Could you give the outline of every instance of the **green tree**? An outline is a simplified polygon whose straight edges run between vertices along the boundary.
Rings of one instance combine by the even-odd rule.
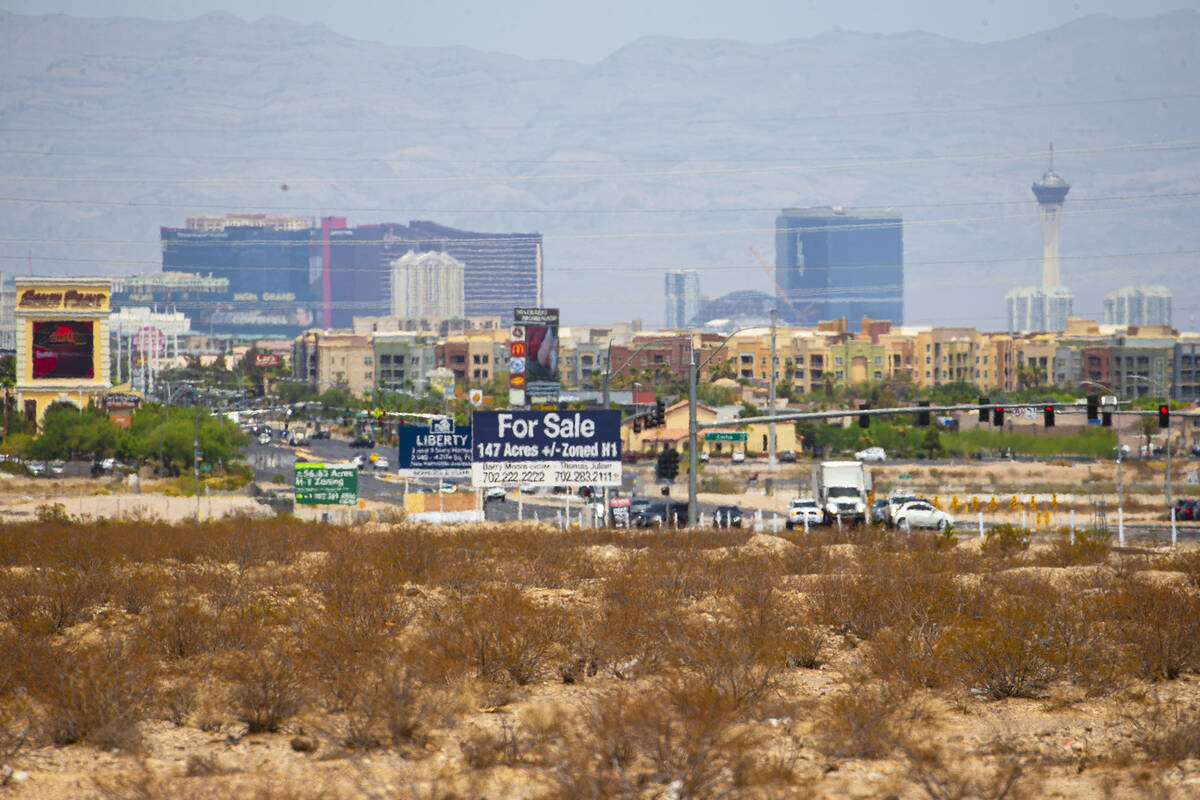
[[[160,463],[164,474],[178,475],[192,467],[196,409],[172,408],[168,419],[166,410],[158,406],[147,406],[135,412],[130,429],[120,443],[119,454],[123,459],[140,463]],[[247,440],[240,428],[223,417],[201,411],[199,441],[203,462],[211,464],[230,463],[240,460]]]
[[[89,455],[95,458],[101,458],[113,455],[117,450],[122,431],[107,416],[103,411],[92,406],[82,409],[68,403],[55,403],[46,409],[40,434],[27,447],[28,457],[49,460],[66,460],[75,455]]]
[[[941,443],[940,432],[936,426],[930,426],[926,430],[921,443],[921,449],[928,453],[928,457],[932,459],[944,453],[944,449]]]

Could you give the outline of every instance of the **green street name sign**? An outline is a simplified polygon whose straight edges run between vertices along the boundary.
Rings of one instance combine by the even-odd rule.
[[[353,505],[357,503],[358,469],[352,465],[329,465],[321,463],[297,463],[295,467],[295,501],[302,504],[319,505],[335,504],[342,505]]]
[[[710,431],[705,433],[705,441],[712,441],[743,442],[747,441],[747,433],[743,431],[739,432],[726,432]]]

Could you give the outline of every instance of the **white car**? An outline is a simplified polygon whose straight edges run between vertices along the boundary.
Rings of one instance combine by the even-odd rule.
[[[901,506],[894,518],[894,523],[897,527],[906,528],[924,527],[940,530],[953,524],[953,517],[922,500],[908,502]]]
[[[731,463],[744,463],[746,457],[744,451],[740,450],[734,450],[731,455]]]
[[[887,458],[886,451],[880,447],[870,447],[855,453],[856,459],[863,462],[868,462],[881,463],[886,462]]]
[[[806,523],[810,527],[821,524],[823,520],[823,514],[817,502],[811,498],[794,498],[789,504],[786,529],[804,528]]]
[[[909,492],[894,491],[887,497],[887,515],[886,524],[891,525],[895,525],[896,516],[902,507],[910,502],[923,501],[923,498]]]
[[[381,456],[376,456],[373,466],[376,471],[386,471],[391,466],[388,458]]]
[[[270,433],[263,433],[258,436],[258,441],[260,445],[266,445],[270,444],[271,440]]]
[[[490,487],[485,490],[484,497],[485,501],[490,501],[495,500],[506,501],[508,489],[502,487]]]

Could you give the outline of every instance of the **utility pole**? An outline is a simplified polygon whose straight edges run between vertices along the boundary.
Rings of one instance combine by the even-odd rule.
[[[689,424],[688,507],[688,528],[694,528],[698,523],[698,502],[697,498],[698,488],[697,474],[698,470],[697,407],[698,359],[695,345],[692,345],[689,363],[688,384],[689,396]]]
[[[777,363],[776,350],[776,327],[777,309],[772,309],[770,313],[771,322],[770,355],[770,374],[768,404],[768,415],[773,419],[768,425],[769,433],[769,450],[768,469],[772,473],[777,471],[776,437],[776,424],[773,420],[776,410],[776,367]]]
[[[200,455],[198,434],[200,421],[199,408],[195,410],[194,423],[193,462],[194,481],[196,496],[196,502],[195,519],[196,523],[200,523],[200,504],[199,481],[199,459]]]

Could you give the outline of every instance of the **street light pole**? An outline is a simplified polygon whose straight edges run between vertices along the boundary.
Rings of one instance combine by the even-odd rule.
[[[200,421],[199,408],[197,406],[194,417],[193,467],[196,498],[196,502],[195,519],[196,523],[200,523],[200,504],[199,481],[199,427]]]
[[[739,333],[753,328],[746,327],[733,330],[702,362],[698,362],[695,343],[693,343],[689,363],[689,495],[688,504],[688,527],[695,527],[698,523],[698,504],[697,500],[698,486],[697,478],[698,460],[697,384],[699,370],[724,349],[727,342]]]
[[[773,418],[775,414],[776,396],[776,322],[777,312],[775,308],[770,311],[771,329],[770,377],[768,403],[768,415]],[[776,423],[772,420],[768,425],[769,450],[768,463],[769,472],[777,472],[776,441]]]
[[[688,378],[689,400],[689,432],[688,495],[688,527],[696,527],[698,520],[698,478],[697,405],[698,359],[695,345],[690,352]]]

